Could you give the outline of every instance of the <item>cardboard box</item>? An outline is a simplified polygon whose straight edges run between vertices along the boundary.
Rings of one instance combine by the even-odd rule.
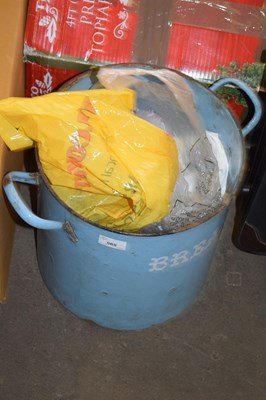
[[[1,53],[0,76],[0,98],[4,98],[12,96],[24,96],[25,90],[24,79],[23,50],[23,40],[27,6],[27,0],[12,1],[8,0],[2,0],[0,3],[0,45]],[[7,207],[5,199],[1,189],[0,196],[0,301],[4,300],[6,296],[10,260],[14,235],[15,224]],[[22,170],[22,153],[11,153],[1,140],[0,143],[0,175],[1,181],[3,176],[6,172],[12,170]]]
[[[73,76],[93,65],[99,65],[107,63],[149,63],[176,69],[198,80],[208,83],[225,76],[240,78],[253,88],[258,89],[262,84],[264,66],[260,57],[265,47],[266,30],[265,5],[264,0],[221,0],[217,3],[200,0],[69,0],[62,2],[58,0],[29,0],[29,10],[26,29],[24,53],[26,61],[30,64],[27,68],[27,95],[33,96],[55,90],[69,77],[67,71]],[[48,82],[43,76],[49,77]]]
[[[67,79],[89,68],[91,64],[118,63],[126,63],[131,61],[137,22],[137,12],[139,0],[67,0],[63,2],[59,0],[29,0],[28,16],[26,26],[24,51],[25,59],[28,63],[27,68],[27,95],[32,96],[56,90]]]
[[[219,0],[218,5],[201,1],[189,2],[185,0],[174,0],[175,3],[166,63],[169,68],[178,69],[196,79],[203,79],[210,82],[224,76],[240,78],[256,90],[260,86],[263,73],[264,64],[260,64],[262,51],[265,47],[266,29],[265,8],[263,0]]]
[[[81,61],[94,60],[102,62],[129,62],[131,59],[131,54],[137,19],[136,8],[132,1],[124,0],[69,0],[62,2],[62,0],[29,0],[29,6],[25,42],[29,49],[40,51],[49,54],[50,57],[58,56],[65,60],[75,58]]]

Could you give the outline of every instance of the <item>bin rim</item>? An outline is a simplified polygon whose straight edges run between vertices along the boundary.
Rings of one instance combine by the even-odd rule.
[[[84,77],[93,75],[95,80],[97,73],[101,67],[116,68],[138,68],[143,70],[166,69],[184,77],[188,81],[195,83],[204,90],[215,96],[218,101],[227,111],[230,118],[234,121],[237,131],[241,138],[243,146],[243,152],[244,164],[241,168],[239,175],[238,182],[234,190],[229,195],[226,191],[222,203],[211,211],[205,216],[200,218],[196,221],[180,227],[175,230],[169,232],[151,233],[146,233],[125,231],[117,229],[109,228],[91,221],[78,213],[70,207],[56,194],[51,185],[43,170],[39,156],[37,146],[35,146],[35,152],[36,160],[39,172],[46,187],[56,200],[73,215],[82,221],[100,229],[118,234],[130,236],[151,237],[170,235],[190,230],[208,221],[226,209],[230,204],[232,198],[238,190],[244,175],[245,167],[244,139],[242,134],[242,130],[238,122],[230,109],[227,108],[216,92],[209,89],[204,83],[197,81],[191,77],[179,71],[166,67],[160,65],[140,63],[115,63],[113,64],[88,66],[88,69],[83,71],[76,76],[68,80],[59,87],[57,91],[61,92],[70,91],[74,84],[78,82]]]
[[[37,145],[35,145],[35,154],[36,162],[40,176],[47,189],[50,193],[60,204],[63,207],[71,214],[83,222],[95,227],[103,230],[122,235],[133,236],[138,237],[156,237],[160,236],[171,235],[190,230],[208,221],[220,213],[228,207],[230,203],[230,198],[233,194],[229,197],[225,194],[222,204],[209,213],[205,216],[192,223],[185,225],[174,230],[169,232],[151,233],[133,232],[110,228],[97,223],[93,222],[79,214],[73,209],[66,204],[56,193],[53,189],[51,184],[49,180],[45,174],[39,157]]]

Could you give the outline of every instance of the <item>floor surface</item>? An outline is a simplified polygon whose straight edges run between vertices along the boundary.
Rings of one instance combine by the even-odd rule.
[[[16,238],[13,253],[7,301],[0,306],[0,400],[220,400],[266,400],[266,258],[242,252],[233,246],[230,239],[235,211],[230,210],[206,284],[200,296],[185,314],[163,325],[140,331],[123,332],[106,329],[87,321],[80,320],[57,303],[48,291],[40,276],[37,265],[33,229],[17,225]]]

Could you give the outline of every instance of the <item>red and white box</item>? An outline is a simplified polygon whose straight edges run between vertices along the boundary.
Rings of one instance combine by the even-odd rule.
[[[198,79],[213,80],[225,75],[234,75],[245,80],[245,73],[241,74],[241,70],[244,65],[246,71],[250,65],[260,62],[263,49],[265,44],[266,26],[264,0],[219,0],[218,4],[202,1],[175,0],[173,5],[171,31],[169,37],[168,51],[166,65],[171,68],[180,70]]]
[[[50,93],[51,92],[58,89],[63,83],[73,77],[79,73],[79,71],[63,68],[57,68],[49,66],[45,66],[32,62],[26,62],[26,83],[27,81],[26,89],[26,93],[25,93],[27,97],[32,97]]]
[[[25,36],[24,58],[27,63],[27,95],[31,96],[43,94],[57,89],[64,81],[94,65],[100,65],[110,63],[150,63],[178,70],[198,80],[209,83],[223,76],[238,77],[257,90],[261,82],[264,65],[261,61],[260,56],[265,45],[266,29],[266,12],[264,0],[219,0],[219,2],[207,2],[202,0],[79,0],[29,0],[29,5]]]
[[[76,58],[85,61],[91,60],[105,62],[129,62],[131,59],[131,55],[137,20],[136,7],[130,7],[131,2],[127,0],[112,1],[108,0],[30,0],[29,5],[25,39],[25,44],[32,52],[37,51],[63,58]]]
[[[29,4],[24,43],[24,56],[25,60],[34,64],[28,67],[27,78],[27,93],[37,94],[37,90],[30,89],[36,86],[36,80],[41,82],[44,74],[35,65],[43,65],[54,78],[50,87],[53,91],[58,85],[58,73],[62,68],[62,80],[67,76],[66,69],[79,72],[92,64],[115,63],[131,62],[134,39],[136,33],[137,17],[137,2],[129,0],[30,0]],[[50,68],[56,68],[59,70],[50,72]]]

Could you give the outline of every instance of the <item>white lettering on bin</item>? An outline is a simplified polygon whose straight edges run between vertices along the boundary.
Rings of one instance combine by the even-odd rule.
[[[184,265],[188,262],[199,256],[203,255],[205,251],[215,243],[217,239],[219,234],[219,230],[215,230],[211,236],[208,240],[204,240],[200,242],[193,247],[191,251],[185,250],[180,251],[179,253],[175,253],[169,256],[163,256],[156,258],[151,258],[149,265],[150,267],[149,272],[159,272],[168,269],[177,268]]]

